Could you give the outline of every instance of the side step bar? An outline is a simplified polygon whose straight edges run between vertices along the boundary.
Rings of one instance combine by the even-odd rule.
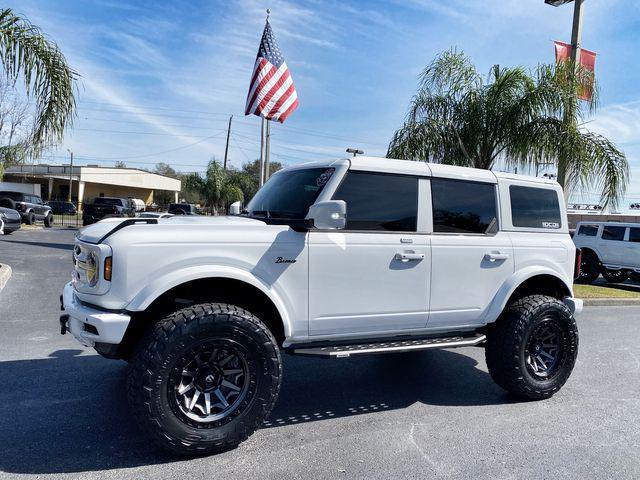
[[[432,338],[413,339],[392,341],[371,342],[348,345],[342,345],[319,347],[295,348],[287,352],[295,355],[312,356],[326,358],[345,358],[356,355],[401,352],[405,352],[417,350],[453,348],[457,347],[476,346],[482,344],[486,339],[486,335],[480,334],[472,336],[463,336]]]

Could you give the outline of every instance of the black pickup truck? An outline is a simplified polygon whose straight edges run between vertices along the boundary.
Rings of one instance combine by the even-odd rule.
[[[135,217],[135,207],[130,200],[126,198],[104,197],[98,197],[89,202],[83,203],[83,226],[92,224],[104,218],[113,217]]]

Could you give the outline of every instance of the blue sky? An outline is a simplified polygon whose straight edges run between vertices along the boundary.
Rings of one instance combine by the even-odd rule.
[[[301,104],[284,125],[273,125],[272,156],[286,164],[343,155],[346,146],[357,146],[374,155],[383,155],[393,131],[401,125],[420,70],[439,52],[454,46],[468,54],[483,73],[494,64],[529,66],[553,61],[553,39],[569,41],[573,6],[550,7],[541,0],[458,0],[334,1],[253,0],[219,1],[21,0],[11,7],[31,20],[59,44],[74,69],[81,74],[77,121],[61,145],[45,154],[49,163],[67,162],[67,147],[73,150],[78,162],[111,166],[118,159],[133,167],[150,168],[162,160],[180,171],[202,171],[210,157],[223,158],[226,124],[231,113],[235,117],[229,158],[235,166],[259,156],[259,118],[243,116],[245,97],[268,6],[272,10],[271,23],[296,85]],[[630,0],[585,0],[583,47],[597,52],[596,74],[601,86],[600,108],[587,127],[611,137],[627,153],[633,169],[627,202],[640,200],[640,61],[640,4]],[[575,195],[574,200],[595,201],[593,194]]]

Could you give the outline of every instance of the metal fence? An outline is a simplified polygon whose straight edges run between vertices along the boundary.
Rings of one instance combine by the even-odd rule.
[[[73,214],[53,214],[54,219],[53,224],[54,227],[75,227],[77,228],[82,227],[82,216],[80,212]]]

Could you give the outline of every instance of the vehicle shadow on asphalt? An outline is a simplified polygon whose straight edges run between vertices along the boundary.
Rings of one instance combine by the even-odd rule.
[[[0,454],[0,471],[12,473],[49,474],[106,470],[172,462],[177,459],[164,454],[151,444],[138,428],[128,409],[125,390],[126,363],[107,360],[95,355],[80,355],[82,350],[58,350],[45,359],[0,362],[0,445],[4,445]],[[440,350],[334,360],[284,356],[284,380],[279,399],[264,427],[268,428],[405,408],[417,402],[434,405],[451,406],[500,404],[514,401],[495,385],[486,372],[476,368],[477,363],[473,358],[451,351]]]
[[[50,248],[66,250],[73,250],[73,244],[69,243],[60,243],[40,242],[26,241],[16,240],[5,238],[8,242],[12,243],[28,245],[39,247],[43,247]]]

